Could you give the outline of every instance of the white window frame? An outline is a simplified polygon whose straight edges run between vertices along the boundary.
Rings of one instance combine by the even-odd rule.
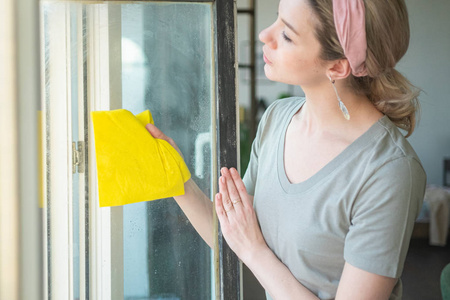
[[[44,116],[43,121],[49,129],[47,150],[52,156],[45,163],[48,178],[44,187],[47,211],[44,215],[44,228],[47,239],[44,245],[44,254],[51,252],[50,256],[44,255],[45,259],[51,260],[45,262],[45,277],[48,281],[45,287],[45,299],[73,299],[73,242],[72,155],[72,142],[83,141],[88,127],[90,131],[86,148],[89,154],[87,169],[89,173],[88,191],[89,207],[88,212],[82,200],[86,198],[86,173],[79,173],[79,199],[80,283],[80,299],[86,299],[86,283],[89,282],[89,299],[123,299],[123,253],[120,247],[111,247],[111,243],[122,243],[122,208],[100,208],[98,198],[95,156],[92,127],[87,125],[90,120],[85,111],[108,110],[121,107],[121,97],[120,78],[112,85],[108,76],[110,71],[117,75],[120,63],[109,59],[109,53],[113,47],[120,49],[120,45],[113,45],[117,38],[109,38],[111,34],[120,35],[120,31],[109,31],[108,21],[110,15],[120,16],[119,6],[111,8],[107,5],[91,5],[86,7],[87,22],[86,26],[88,41],[83,38],[83,10],[80,5],[77,9],[77,47],[73,48],[70,41],[71,31],[70,14],[74,4],[62,1],[51,5],[57,5],[58,12],[47,18],[48,23],[46,29],[52,38],[46,50],[51,54],[51,62],[48,66],[48,72],[52,84],[45,86],[43,95],[48,95],[44,109],[52,117]],[[78,88],[78,137],[72,137],[71,89]],[[71,86],[71,51],[78,51],[78,87]],[[87,57],[87,71],[82,58]],[[89,251],[86,251],[86,240],[89,240]],[[111,261],[114,261],[114,272],[111,272]],[[88,213],[89,220],[88,226],[84,221]],[[89,260],[89,270],[86,270],[86,260]],[[89,48],[83,48],[87,41]],[[110,219],[114,217],[113,226]]]
[[[59,3],[53,8],[58,11],[47,18],[48,23],[40,25],[42,29],[48,30],[47,34],[42,31],[42,38],[41,45],[45,46],[45,33],[51,37],[47,49],[42,50],[50,52],[51,60],[48,65],[43,65],[44,74],[48,74],[51,84],[45,84],[47,79],[43,77],[43,98],[42,102],[44,114],[42,120],[48,130],[44,136],[45,153],[51,156],[44,155],[44,166],[46,177],[44,184],[45,211],[44,216],[44,251],[45,263],[44,268],[46,281],[45,292],[45,299],[73,299],[73,280],[72,225],[72,163],[72,137],[71,126],[72,120],[71,116],[70,47],[70,3]],[[46,63],[44,58],[42,63]]]
[[[91,272],[90,285],[90,298],[106,300],[113,299],[123,299],[123,252],[122,247],[111,247],[111,245],[123,245],[123,207],[108,207],[100,208],[98,197],[95,152],[92,126],[90,126],[88,151],[89,155],[89,169],[90,229],[90,251],[92,255],[90,261]],[[120,22],[120,6],[112,7],[106,4],[87,7],[87,35],[89,39],[87,52],[88,64],[88,87],[89,111],[109,110],[121,108],[122,104],[121,97],[121,76],[115,77],[116,82],[111,82],[115,78],[110,78],[108,74],[121,74],[121,62],[110,59],[109,52],[113,49],[120,52],[121,45],[116,43],[121,41]],[[109,16],[115,20],[115,30],[109,30]],[[114,272],[111,271],[111,264],[114,260]],[[114,223],[110,222],[114,218]]]

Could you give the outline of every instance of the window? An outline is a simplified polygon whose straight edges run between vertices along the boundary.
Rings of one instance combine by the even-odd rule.
[[[151,111],[157,125],[177,142],[183,153],[194,179],[205,193],[212,196],[217,190],[218,166],[237,166],[237,143],[228,143],[236,139],[236,124],[229,120],[236,120],[236,101],[234,41],[225,40],[220,34],[232,38],[234,31],[234,5],[231,0],[226,3],[136,2],[129,3],[112,1],[98,2],[42,1],[41,6],[44,97],[43,101],[45,132],[45,219],[46,237],[45,248],[46,294],[49,299],[202,299],[222,297],[229,299],[240,297],[240,262],[230,252],[219,233],[216,251],[211,251],[194,230],[172,198],[108,208],[99,208],[96,186],[95,152],[91,122],[89,116],[91,111],[124,108],[136,114],[147,109]],[[226,123],[227,130],[221,130]]]

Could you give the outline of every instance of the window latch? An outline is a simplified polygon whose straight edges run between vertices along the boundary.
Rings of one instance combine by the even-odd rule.
[[[85,169],[84,160],[84,143],[83,141],[79,141],[77,142],[73,142],[72,145],[72,167],[73,173],[79,172],[77,173],[84,173]]]

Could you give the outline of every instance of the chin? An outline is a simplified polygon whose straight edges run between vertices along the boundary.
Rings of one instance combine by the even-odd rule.
[[[264,67],[264,71],[266,78],[270,80],[271,81],[280,82],[279,79],[280,78],[277,78],[276,74],[275,74],[269,70],[268,71],[268,67],[266,64]]]
[[[273,73],[273,69],[272,69],[266,65],[264,68],[265,77],[271,81],[282,83],[290,85],[299,85],[299,83],[298,82],[294,82],[285,76],[280,76],[274,72]]]

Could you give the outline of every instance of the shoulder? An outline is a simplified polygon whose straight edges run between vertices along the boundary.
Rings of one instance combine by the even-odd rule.
[[[425,172],[418,156],[411,145],[396,126],[385,116],[378,121],[377,125],[380,129],[380,133],[379,138],[373,141],[374,145],[372,149],[372,158],[378,167],[379,168],[391,168],[393,173],[409,171],[423,174],[425,177]]]
[[[392,203],[396,205],[411,206],[416,210],[420,208],[422,202],[426,184],[426,174],[419,158],[412,147],[403,135],[391,121],[386,117],[384,117],[377,122],[377,134],[372,137],[372,141],[368,145],[366,162],[360,165],[363,169],[362,174],[358,173],[362,180],[358,195],[358,199],[363,200],[363,205],[372,205],[377,202],[380,206],[384,202],[388,203],[395,199]],[[367,199],[374,200],[369,204]],[[413,211],[414,216],[417,211]]]
[[[353,162],[356,167],[350,177],[354,179],[355,185],[349,184],[350,189],[356,187],[355,196],[350,199],[348,214],[350,222],[350,227],[346,237],[344,255],[346,261],[358,268],[380,275],[397,278],[401,275],[402,269],[414,223],[422,206],[426,183],[426,175],[418,156],[404,136],[387,117],[382,117],[375,126],[361,154],[355,154]]]
[[[298,107],[299,108],[302,106],[305,101],[305,97],[288,97],[290,98],[285,98],[279,99],[270,104],[266,111],[266,114],[275,114],[279,115],[284,113],[288,113],[292,111],[294,109]]]
[[[279,99],[270,104],[264,113],[261,119],[260,123],[260,127],[265,127],[266,125],[274,122],[278,124],[280,120],[286,120],[293,112],[298,110],[303,105],[305,101],[305,97],[291,97],[287,98]]]

